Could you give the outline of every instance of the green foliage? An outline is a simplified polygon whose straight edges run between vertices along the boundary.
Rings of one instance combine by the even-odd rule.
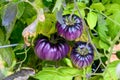
[[[12,50],[12,48],[0,48],[0,56],[2,56],[2,59],[6,62],[7,66],[7,67],[11,67],[13,63],[15,60],[15,56]],[[9,42],[5,43],[5,36],[1,29],[0,30],[0,35],[1,33],[0,40],[0,45],[9,44]]]
[[[100,11],[104,11],[105,9],[104,5],[101,3],[94,3],[89,7],[92,9],[99,10]]]
[[[109,32],[108,33],[111,38],[114,39],[116,35],[117,35],[120,30],[120,26],[118,24],[114,24],[113,22],[108,19],[106,20],[107,22]],[[112,18],[111,19],[119,23],[120,22],[119,17],[120,19],[120,11],[116,12],[112,15],[108,17]],[[111,34],[111,32],[112,32],[112,33]]]
[[[65,14],[70,14],[74,11],[74,15],[75,14],[79,15],[79,13],[76,9],[75,11],[73,10],[74,8],[74,4],[72,4],[68,3],[63,12],[63,16]],[[85,17],[85,11],[84,10],[86,6],[86,4],[82,2],[77,2],[79,8],[81,13],[82,17]]]
[[[87,22],[90,28],[90,29],[94,29],[95,25],[96,27],[97,19],[97,14],[93,12],[89,12],[87,15]]]
[[[56,28],[55,27],[56,23],[56,19],[54,14],[45,14],[45,21],[43,22],[39,22],[38,26],[37,27],[36,32],[37,34],[41,34],[41,33],[47,36],[55,32],[56,32]]]
[[[30,24],[31,23],[35,20],[37,12],[36,11],[34,8],[34,6],[33,8],[31,4],[30,6],[30,4],[25,2],[24,4],[25,6],[24,12],[25,11],[21,17],[20,20],[24,23]]]
[[[20,18],[23,14],[25,9],[25,5],[24,2],[18,2],[17,7],[17,14],[16,16],[19,20]]]
[[[49,80],[47,79],[52,80],[73,80],[71,79],[75,76],[79,76],[78,75],[82,74],[82,71],[74,68],[65,67],[61,67],[59,68],[43,68],[43,70],[37,73],[34,77],[35,78],[41,80]],[[54,76],[53,77],[53,75],[54,75]]]
[[[72,14],[72,13],[76,14],[85,20],[86,25],[84,27],[84,31],[82,35],[79,39],[84,41],[89,40],[89,42],[93,42],[95,46],[94,54],[95,56],[94,60],[99,59],[105,63],[105,57],[109,61],[112,54],[112,51],[114,46],[116,42],[119,42],[119,39],[116,40],[116,37],[119,37],[118,33],[120,32],[120,1],[118,0],[76,0],[77,5],[74,4],[74,0],[22,0],[1,0],[0,2],[0,79],[2,79],[7,76],[9,72],[14,72],[13,68],[14,69],[16,70],[21,68],[22,67],[27,67],[29,66],[35,69],[37,73],[32,77],[41,80],[72,80],[74,76],[74,80],[83,80],[87,79],[92,80],[117,80],[116,71],[116,67],[117,65],[120,61],[119,60],[117,61],[106,64],[105,69],[105,71],[99,75],[99,73],[92,73],[92,69],[91,66],[87,67],[88,68],[80,69],[74,68],[74,67],[70,59],[69,55],[65,58],[59,62],[58,68],[53,67],[55,63],[56,62],[45,62],[37,58],[34,52],[34,47],[33,45],[30,49],[24,45],[24,40],[22,36],[22,31],[35,20],[38,14],[38,12],[42,7],[43,11],[44,9],[45,21],[41,22],[39,21],[37,26],[36,29],[36,35],[38,34],[42,34],[48,36],[48,37],[53,33],[57,32],[56,29],[56,23],[57,19],[56,16],[56,12],[60,10],[60,9],[64,9],[62,15],[67,14]],[[19,45],[15,47],[9,47],[6,45],[10,45],[18,43]],[[119,50],[116,54],[119,59],[120,59],[120,55]],[[88,26],[88,30],[89,34],[86,33],[86,26]],[[70,44],[74,45],[74,41],[72,42],[71,40]],[[8,47],[3,48],[1,47],[6,46]],[[86,76],[86,75],[90,74],[90,76]],[[101,61],[100,63],[102,65],[103,65]],[[78,5],[79,11],[77,8]],[[94,74],[93,76],[91,75]]]
[[[106,71],[104,73],[104,79],[107,80],[112,80],[110,79],[117,80],[118,79],[116,75],[116,68],[118,64],[120,61],[118,60],[119,61],[115,61],[109,64]]]

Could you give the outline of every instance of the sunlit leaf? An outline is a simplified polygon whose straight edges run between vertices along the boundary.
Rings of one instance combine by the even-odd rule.
[[[108,33],[108,35],[112,38],[110,39],[114,39],[116,35],[117,35],[120,30],[120,26],[117,24],[112,22],[111,20],[107,19],[106,22],[107,20]],[[117,12],[110,16],[109,17],[113,20],[118,23],[120,23],[120,11]]]
[[[100,11],[104,11],[105,9],[104,5],[101,3],[93,3],[90,7],[90,8],[95,9]]]
[[[89,12],[87,15],[87,22],[90,28],[90,29],[94,29],[95,25],[96,27],[97,19],[97,14],[93,12]]]
[[[71,60],[67,58],[64,58],[64,62],[70,67],[73,67],[72,64]]]
[[[41,8],[44,6],[43,3],[43,1],[41,0],[34,0],[34,3],[35,7],[40,9]]]
[[[104,79],[107,80],[112,80],[110,79],[114,80],[117,80],[116,72],[116,68],[118,64],[119,63],[120,63],[119,59],[118,61],[115,61],[109,64],[106,71],[104,73]]]
[[[45,35],[48,35],[53,33],[56,32],[55,23],[56,25],[56,19],[54,14],[45,14],[45,21],[43,22],[39,22],[38,27],[37,25],[36,33],[39,34],[41,33]]]
[[[72,13],[74,8],[74,4],[67,4],[67,7],[66,5],[64,12],[63,10],[63,15],[66,14],[71,14]],[[81,2],[77,2],[78,6],[80,10],[80,12],[83,18],[84,16],[85,18],[85,11],[84,10],[86,6],[86,4]],[[79,12],[76,10],[75,9],[74,14],[76,14],[80,16]]]
[[[35,78],[41,80],[49,80],[47,79],[52,80],[72,80],[73,77],[79,75],[83,73],[79,70],[74,68],[65,67],[61,67],[59,68],[45,68],[41,71],[37,73],[34,77]],[[54,76],[53,77],[53,75],[54,75]]]
[[[107,50],[109,49],[110,45],[109,45],[106,43],[100,40],[99,41],[100,48]]]
[[[120,11],[120,5],[116,3],[112,3],[114,4],[109,4],[105,5],[106,9],[106,12],[104,12],[108,15],[110,15]]]

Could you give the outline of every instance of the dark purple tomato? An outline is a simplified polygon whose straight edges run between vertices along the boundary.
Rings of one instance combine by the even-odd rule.
[[[80,37],[81,33],[82,35],[83,28],[82,21],[80,17],[74,14],[72,16],[69,14],[65,15],[63,15],[63,23],[61,23],[57,21],[56,25],[58,33],[58,34],[66,39],[71,41],[76,39],[76,38]]]
[[[84,42],[78,41],[80,42],[76,42],[71,52],[71,53],[70,57],[73,64],[78,68],[83,68],[88,66],[92,63],[94,56],[94,51],[92,45],[90,43]]]
[[[54,40],[55,39],[49,39],[45,37],[41,37],[43,38],[39,38],[35,44],[35,48],[34,49],[36,54],[40,59],[45,60],[52,61],[56,61],[61,59],[65,57],[69,51],[69,45],[64,41],[66,40],[60,39],[58,38]]]

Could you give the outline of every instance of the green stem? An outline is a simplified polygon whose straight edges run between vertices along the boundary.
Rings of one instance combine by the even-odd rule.
[[[24,51],[25,56],[23,60],[19,62],[15,63],[18,64],[19,64],[18,71],[20,69],[22,65],[25,61],[27,58],[27,52],[28,52],[30,48],[26,49],[25,47],[25,53]]]
[[[83,68],[83,80],[86,80],[86,70],[87,69]]]

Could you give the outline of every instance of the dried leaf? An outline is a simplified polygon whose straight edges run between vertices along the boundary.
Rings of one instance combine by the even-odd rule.
[[[41,9],[38,13],[38,15],[36,19],[33,21],[35,22],[33,22],[29,25],[23,30],[22,35],[24,39],[25,44],[28,46],[30,46],[30,42],[28,40],[29,37],[35,36],[36,31],[36,27],[39,21],[42,22],[45,20],[45,15],[44,17],[43,9]]]

